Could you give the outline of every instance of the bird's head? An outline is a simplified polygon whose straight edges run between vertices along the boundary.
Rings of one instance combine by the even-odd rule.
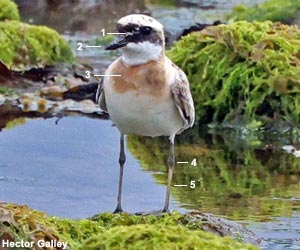
[[[116,28],[118,33],[120,33],[117,40],[108,46],[107,45],[106,50],[115,50],[120,48],[122,51],[122,59],[126,64],[133,65],[137,65],[141,64],[146,63],[153,60],[158,60],[164,52],[164,45],[165,47],[163,25],[153,18],[149,16],[138,14],[131,14],[120,19],[117,23]]]

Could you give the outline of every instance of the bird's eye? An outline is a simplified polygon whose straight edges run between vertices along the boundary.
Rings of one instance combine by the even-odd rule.
[[[148,26],[144,26],[146,27],[141,27],[141,31],[143,35],[148,35],[152,32],[152,28]]]

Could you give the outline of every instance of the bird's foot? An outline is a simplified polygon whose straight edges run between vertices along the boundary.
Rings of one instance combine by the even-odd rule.
[[[118,205],[114,211],[113,213],[115,214],[118,213],[122,213],[123,211],[122,207]]]
[[[163,208],[161,211],[161,213],[165,213],[170,214],[171,212],[172,211],[168,208]]]
[[[165,214],[169,214],[172,212],[168,209],[169,210],[163,209],[159,209],[161,210],[154,210],[150,211],[140,212],[135,213],[135,215],[154,215],[159,216]]]

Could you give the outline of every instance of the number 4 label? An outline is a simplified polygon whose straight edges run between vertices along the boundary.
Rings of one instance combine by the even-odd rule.
[[[197,162],[196,158],[194,158],[191,163],[191,165],[196,167],[197,166]]]

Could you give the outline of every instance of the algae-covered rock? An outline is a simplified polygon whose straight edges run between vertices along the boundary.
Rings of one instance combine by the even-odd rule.
[[[66,41],[55,31],[47,27],[43,26],[30,25],[28,24],[16,21],[6,21],[4,22],[0,22],[0,62],[4,64],[8,68],[12,70],[19,71],[42,67],[60,62],[67,62],[71,63],[73,60],[73,56],[70,48]]]
[[[9,0],[0,0],[0,21],[7,20],[20,20],[19,12],[17,6],[13,1]]]
[[[27,242],[33,242],[37,243],[37,241],[42,240],[48,241],[53,240],[57,241],[62,240],[59,235],[54,229],[53,227],[49,227],[49,223],[46,215],[40,212],[29,209],[27,206],[20,206],[5,204],[1,204],[0,209],[0,238],[1,242],[4,240],[8,240],[12,242],[22,241]],[[36,245],[31,249],[38,249]],[[46,248],[47,250],[51,248]]]
[[[166,250],[173,249],[247,249],[257,249],[255,246],[244,244],[227,237],[222,238],[210,233],[206,233],[202,230],[202,226],[207,224],[207,221],[197,221],[192,214],[188,215],[182,215],[178,213],[166,214],[160,216],[148,215],[137,216],[124,213],[118,214],[105,213],[95,216],[91,219],[76,220],[51,217],[43,213],[24,206],[0,203],[0,241],[5,240],[12,242],[20,241],[27,242],[33,242],[33,246],[28,249],[39,250],[38,241],[51,242],[51,241],[67,243],[67,249],[80,249],[84,250],[93,249],[156,249]],[[61,247],[45,247],[44,250],[61,250]]]
[[[13,94],[14,92],[15,91],[11,88],[6,87],[4,86],[0,86],[0,94],[7,96],[9,96]]]
[[[252,22],[241,21],[232,24],[209,27],[202,31],[193,33],[180,40],[168,53],[172,60],[187,73],[190,83],[198,117],[202,123],[216,122],[221,123],[231,123],[235,125],[246,123],[252,128],[263,126],[273,126],[284,123],[288,126],[298,125],[300,121],[300,42],[300,30],[295,26],[290,26],[269,22]]]
[[[18,241],[33,242],[33,246],[29,249],[37,250],[40,249],[37,243],[38,241],[49,242],[53,241],[60,242],[67,242],[68,248],[66,249],[73,249],[79,246],[80,242],[103,230],[99,222],[84,219],[82,220],[71,220],[63,219],[47,216],[45,213],[30,209],[30,208],[24,205],[2,204],[0,202],[0,241],[7,240],[14,242]],[[61,247],[51,248],[53,247],[45,247],[44,250],[61,250]]]
[[[199,249],[222,250],[236,249],[245,250],[256,249],[255,247],[238,243],[227,237],[221,238],[202,231],[193,231],[180,226],[176,226],[162,225],[158,226],[154,225],[135,225],[131,226],[117,226],[91,238],[84,243],[80,249],[85,250],[117,250],[121,249],[134,250],[158,249],[163,250],[177,249],[178,250],[195,250]]]
[[[269,0],[253,7],[249,7],[244,5],[240,5],[236,6],[228,16],[228,20],[239,21],[237,20],[258,21],[263,21],[267,20],[274,21],[280,21],[284,23],[291,23],[295,19],[300,18],[300,1],[290,0]]]

